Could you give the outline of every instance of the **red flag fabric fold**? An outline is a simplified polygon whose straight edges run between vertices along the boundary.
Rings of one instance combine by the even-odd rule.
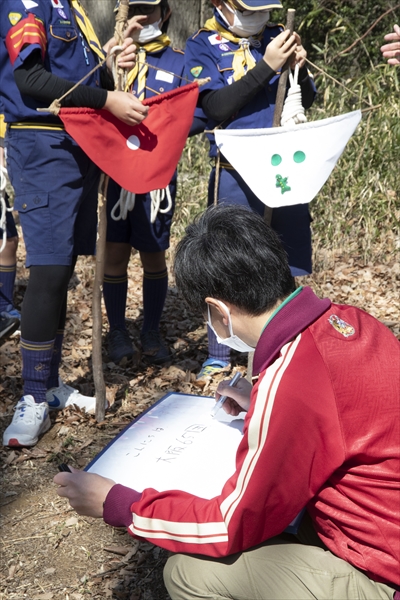
[[[84,108],[61,108],[59,115],[64,124],[66,130],[96,165],[125,189],[136,194],[142,194],[153,190],[165,188],[169,184],[180,158],[192,123],[199,92],[196,82],[146,100],[142,103],[150,107],[148,116],[141,124],[134,126],[127,125],[114,116],[109,111]]]

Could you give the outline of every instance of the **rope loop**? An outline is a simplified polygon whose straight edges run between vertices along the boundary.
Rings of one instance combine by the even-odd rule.
[[[168,186],[164,189],[155,190],[150,192],[151,203],[150,212],[150,220],[153,225],[159,213],[164,214],[168,212],[172,209],[173,203],[169,187]],[[136,194],[133,193],[121,188],[120,198],[111,211],[111,218],[115,221],[126,220],[129,211],[133,210],[134,206],[135,206]],[[159,208],[166,197],[167,201],[167,204],[165,208]]]
[[[6,213],[12,211],[12,207],[8,208],[6,204],[5,197],[5,193],[6,187],[8,180],[8,176],[6,168],[2,165],[0,165],[0,229],[2,229],[2,241],[0,247],[0,253],[4,250],[6,243],[7,238],[6,225]]]
[[[150,192],[151,202],[151,209],[150,220],[153,225],[157,217],[158,213],[163,214],[169,212],[172,208],[172,199],[170,191],[169,186],[164,189],[155,190]],[[163,202],[166,197],[167,199],[167,206],[163,209],[160,208],[161,203]]]
[[[299,66],[297,63],[293,73],[289,71],[289,76],[290,86],[284,104],[281,117],[281,126],[289,126],[307,122],[307,119],[305,115],[305,110],[302,104],[301,88],[298,82]]]
[[[121,188],[120,198],[113,208],[111,212],[111,218],[115,221],[126,220],[129,211],[133,210],[135,204],[136,194],[128,191],[123,188]]]

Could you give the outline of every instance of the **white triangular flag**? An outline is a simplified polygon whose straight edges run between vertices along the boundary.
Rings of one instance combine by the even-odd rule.
[[[317,121],[276,128],[214,130],[216,143],[222,154],[238,172],[257,197],[266,205],[272,208],[276,207],[307,203],[315,197],[327,180],[361,119],[361,111],[357,110],[346,114]]]

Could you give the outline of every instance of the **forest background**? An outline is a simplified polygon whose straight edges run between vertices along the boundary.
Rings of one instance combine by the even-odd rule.
[[[168,262],[171,276],[161,332],[174,352],[173,365],[161,368],[144,366],[120,368],[109,362],[105,352],[103,366],[110,408],[103,423],[72,408],[52,416],[52,427],[33,449],[13,450],[0,449],[0,520],[2,532],[0,560],[0,600],[101,600],[108,598],[126,600],[169,600],[162,582],[162,568],[167,555],[157,547],[131,539],[125,531],[111,528],[100,521],[77,516],[63,499],[58,498],[52,479],[61,461],[82,468],[129,422],[170,390],[212,395],[223,373],[199,389],[195,376],[206,356],[206,332],[201,315],[193,315],[186,309],[174,286],[172,267],[173,251],[187,224],[205,208],[209,173],[208,144],[203,135],[188,140],[179,165],[179,187]],[[354,304],[368,311],[388,326],[399,339],[399,241],[398,237],[400,177],[400,68],[387,66],[379,50],[385,34],[393,30],[393,23],[400,23],[400,4],[392,0],[305,0],[298,6],[284,0],[284,7],[296,9],[295,29],[301,34],[318,90],[317,100],[307,114],[308,120],[317,120],[361,108],[364,116],[334,171],[310,207],[312,216],[314,273],[302,283],[311,285],[319,296],[329,296],[334,302]],[[94,393],[91,363],[93,257],[80,258],[71,284],[62,372],[63,380],[89,395]],[[18,338],[12,338],[0,347],[0,432],[9,424],[15,402],[22,392],[21,369]],[[184,47],[186,39],[211,13],[209,0],[169,0],[173,9],[169,32],[175,46]],[[138,255],[133,254],[129,268],[127,327],[136,341],[142,324],[141,271]],[[115,0],[83,0],[103,42],[113,33]],[[24,263],[24,248],[22,239],[18,253],[16,305],[21,306],[28,276]],[[233,353],[234,369],[246,372],[247,356]],[[285,10],[272,12],[271,21],[286,22]]]

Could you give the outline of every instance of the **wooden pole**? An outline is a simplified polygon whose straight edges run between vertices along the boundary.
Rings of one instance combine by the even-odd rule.
[[[103,173],[100,180],[98,198],[98,228],[96,248],[96,264],[92,306],[93,321],[92,344],[92,363],[93,377],[95,389],[96,401],[95,417],[97,422],[103,421],[105,416],[106,392],[102,362],[102,312],[101,308],[102,302],[107,224],[107,219],[106,206],[109,177]],[[127,25],[129,6],[129,0],[121,0],[116,18],[115,37],[117,45],[122,45],[124,38],[124,31]],[[123,90],[125,86],[125,74],[124,69],[117,68],[117,80],[114,85],[117,90]]]
[[[288,62],[282,67],[282,71],[279,79],[273,122],[273,127],[279,127],[280,123],[287,86],[288,72]],[[290,34],[294,32],[295,9],[289,8],[287,12],[286,30],[290,30]],[[252,377],[252,370],[254,354],[255,353],[251,352],[248,355],[247,378],[251,383]],[[273,210],[271,207],[265,206],[264,213],[264,219],[268,225],[271,225],[272,220]]]
[[[98,225],[96,249],[96,264],[92,305],[93,322],[92,339],[92,366],[95,389],[96,402],[95,417],[97,422],[103,421],[105,416],[106,394],[106,389],[104,379],[102,360],[102,297],[104,273],[105,249],[107,223],[106,210],[106,202],[109,177],[102,172],[99,186],[98,201]]]
[[[282,67],[282,71],[279,80],[275,105],[273,123],[272,127],[280,127],[280,122],[286,93],[288,76],[289,73],[288,68],[288,62]],[[294,30],[295,13],[295,9],[289,8],[287,12],[286,30],[289,30],[292,34]],[[270,225],[272,220],[273,208],[266,206],[264,212],[264,220]]]

